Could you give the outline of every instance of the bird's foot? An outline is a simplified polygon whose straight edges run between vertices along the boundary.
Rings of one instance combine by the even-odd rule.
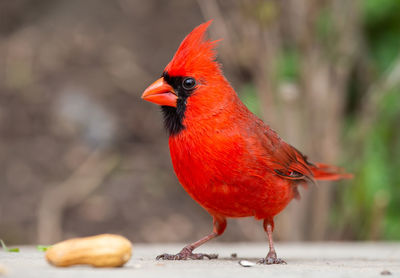
[[[266,258],[261,259],[256,263],[260,264],[264,264],[268,265],[275,264],[288,264],[283,259],[279,258],[270,258],[266,257]]]
[[[160,255],[156,257],[156,260],[161,260],[159,259],[166,260],[186,260],[190,259],[195,260],[201,260],[205,258],[212,259],[216,259],[218,258],[218,254],[210,254],[196,253],[192,253],[192,249],[188,247],[184,247],[178,254],[169,254],[165,253]]]
[[[267,255],[267,257],[262,259],[258,261],[258,264],[264,264],[268,265],[273,264],[288,264],[283,259],[277,258],[276,252],[272,252],[270,251]]]

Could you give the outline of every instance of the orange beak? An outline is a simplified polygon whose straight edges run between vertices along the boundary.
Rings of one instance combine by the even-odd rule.
[[[176,107],[177,105],[176,103],[178,98],[173,88],[165,81],[163,77],[162,77],[156,81],[152,84],[144,91],[142,95],[142,99],[151,102],[164,106],[169,106]]]

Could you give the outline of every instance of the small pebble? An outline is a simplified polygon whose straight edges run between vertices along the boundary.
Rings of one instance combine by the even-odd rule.
[[[237,258],[237,253],[233,253],[229,256],[231,256],[231,258]]]
[[[392,275],[392,273],[388,270],[384,270],[379,274],[384,275]]]
[[[246,267],[251,267],[256,265],[256,263],[245,260],[240,260],[239,263],[241,266]]]

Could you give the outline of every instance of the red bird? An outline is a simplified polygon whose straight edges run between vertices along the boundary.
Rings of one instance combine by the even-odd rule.
[[[156,259],[177,260],[215,258],[217,255],[198,254],[192,253],[194,249],[224,232],[227,224],[226,217],[244,217],[253,216],[257,219],[264,219],[263,226],[269,240],[269,253],[260,263],[271,264],[285,263],[282,259],[277,258],[273,243],[272,234],[274,227],[274,216],[281,212],[293,198],[299,198],[297,186],[313,180],[335,180],[349,177],[348,173],[343,175],[338,168],[323,164],[309,162],[306,157],[296,149],[282,140],[269,126],[248,110],[224,76],[219,65],[215,60],[215,41],[205,40],[204,35],[211,21],[198,26],[184,39],[173,58],[164,70],[162,77],[149,86],[142,95],[142,99],[161,105],[165,126],[169,133],[169,146],[173,167],[180,182],[189,195],[213,216],[213,232],[197,241],[184,247],[177,255],[163,254]]]

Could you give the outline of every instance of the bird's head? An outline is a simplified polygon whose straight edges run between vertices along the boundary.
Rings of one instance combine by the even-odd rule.
[[[211,20],[196,27],[182,42],[174,56],[164,70],[161,77],[148,87],[142,95],[142,99],[158,104],[162,107],[166,127],[172,136],[185,128],[184,119],[191,115],[204,115],[215,109],[218,104],[224,99],[230,88],[229,84],[225,79],[221,71],[219,63],[215,59],[216,53],[214,49],[217,41],[210,41],[205,38],[205,33],[211,22]]]

